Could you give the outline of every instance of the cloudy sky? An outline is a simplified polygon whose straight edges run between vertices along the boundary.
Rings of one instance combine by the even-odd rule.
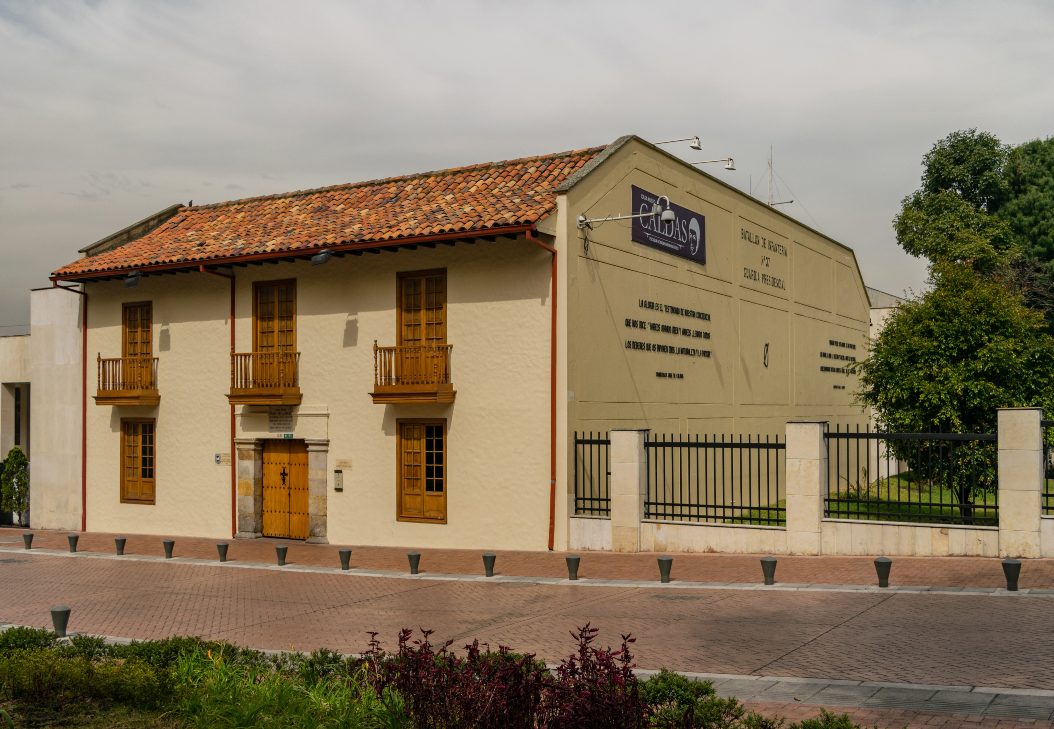
[[[77,249],[175,202],[210,202],[607,143],[626,132],[654,141],[699,134],[705,150],[693,154],[685,145],[667,148],[690,159],[735,156],[737,172],[711,171],[767,200],[767,156],[773,148],[779,198],[796,200],[781,209],[854,248],[867,284],[895,293],[923,286],[925,268],[897,248],[889,224],[902,198],[918,185],[921,158],[937,139],[956,129],[978,126],[1013,144],[1054,134],[1054,3],[1004,1],[796,2],[439,2],[94,0],[86,2],[0,0],[0,333],[16,333],[28,320],[28,288],[47,285],[49,271],[77,257]]]

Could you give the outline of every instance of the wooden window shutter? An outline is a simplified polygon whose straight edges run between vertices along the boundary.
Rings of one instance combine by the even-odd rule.
[[[411,272],[399,274],[398,281],[398,346],[415,346],[424,345],[437,346],[446,344],[446,311],[447,307],[446,292],[446,269],[419,272]]]
[[[253,350],[259,352],[272,352],[277,351],[290,352],[296,350],[296,285],[294,280],[273,282],[262,282],[254,285],[254,339]]]
[[[140,302],[123,305],[122,356],[125,358],[150,357],[152,353],[152,306],[150,302]]]
[[[447,519],[446,496],[445,421],[398,421],[398,518],[415,521],[428,521],[445,523]]]
[[[156,425],[154,420],[121,420],[121,501],[126,502],[154,504],[156,495],[155,483],[156,459]]]

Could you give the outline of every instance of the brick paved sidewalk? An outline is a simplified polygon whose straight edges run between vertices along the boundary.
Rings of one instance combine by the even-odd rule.
[[[999,559],[963,557],[895,557],[890,585],[994,588],[1006,586]],[[412,547],[396,548],[346,545],[352,549],[352,568],[395,572],[407,570],[406,552],[413,549],[422,553],[421,573],[479,575],[483,571],[481,551],[445,550]],[[845,585],[875,585],[876,579],[872,557],[822,557],[779,556],[776,580],[782,583]],[[758,555],[676,554],[671,575],[675,581],[726,583],[762,583]],[[274,564],[276,544],[288,546],[288,564],[333,567],[339,566],[338,549],[344,545],[311,545],[298,541],[268,538],[251,540],[225,540],[229,545],[228,560]],[[581,551],[580,578],[596,579],[657,580],[656,553],[621,554]],[[566,577],[565,553],[497,551],[495,572],[500,575],[542,577]],[[186,537],[169,537],[126,534],[126,554],[163,555],[162,541],[167,538],[175,539],[174,556],[215,560],[217,540]],[[1054,559],[1024,560],[1020,583],[1021,589],[1054,589]],[[115,534],[81,533],[78,550],[113,554]],[[67,531],[34,531],[34,547],[67,550]],[[0,528],[0,546],[19,546],[24,529]]]
[[[379,577],[337,571],[331,561],[327,569],[291,570],[252,563],[246,551],[235,564],[161,559],[158,538],[142,538],[150,556],[123,559],[104,554],[22,551],[18,532],[0,532],[0,560],[0,623],[47,626],[49,606],[62,602],[73,606],[72,631],[142,639],[189,633],[259,648],[311,650],[320,646],[351,653],[364,649],[368,631],[377,631],[390,648],[400,627],[435,628],[435,640],[451,639],[457,647],[477,638],[492,645],[508,645],[554,663],[572,649],[567,631],[589,622],[600,629],[603,643],[617,642],[619,633],[633,633],[638,666],[730,674],[715,681],[718,691],[794,719],[816,716],[820,705],[847,712],[866,727],[977,726],[996,729],[1054,725],[1041,717],[1054,695],[1054,633],[1049,628],[1054,597],[1004,593],[844,591],[805,592],[647,587],[611,584],[586,587],[561,580],[558,584]],[[273,554],[273,545],[252,543],[261,562]],[[48,547],[66,547],[63,533],[43,537]],[[320,547],[303,553],[335,557],[335,547]],[[107,538],[92,535],[101,553]],[[201,540],[202,558],[213,545]]]

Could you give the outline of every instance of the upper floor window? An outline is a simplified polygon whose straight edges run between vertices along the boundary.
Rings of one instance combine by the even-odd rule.
[[[446,296],[446,269],[400,273],[398,277],[398,346],[440,346],[446,344],[447,305]]]
[[[296,350],[296,280],[261,282],[254,284],[254,305],[253,352],[291,352]]]
[[[124,303],[122,317],[123,321],[122,332],[122,357],[129,358],[152,357],[152,306],[151,302]]]

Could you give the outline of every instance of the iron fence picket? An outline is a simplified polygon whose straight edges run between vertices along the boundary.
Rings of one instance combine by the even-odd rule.
[[[923,433],[904,433],[873,431],[868,427],[861,431],[858,424],[853,430],[836,425],[834,431],[825,432],[828,459],[827,488],[824,501],[826,517],[916,523],[950,523],[989,526],[998,524],[997,451],[997,434]]]
[[[591,430],[589,434],[574,432],[574,511],[576,516],[596,516],[605,517],[610,515],[610,439],[607,433],[594,434]]]
[[[1044,482],[1042,492],[1042,514],[1047,515],[1054,515],[1054,420],[1041,420],[1041,432],[1043,437],[1044,451]]]
[[[785,495],[779,474],[784,465],[785,443],[766,434],[765,438],[732,434],[683,436],[657,434],[645,440],[647,487],[645,502],[645,518],[655,520],[712,523],[732,523],[780,526],[785,524]]]

